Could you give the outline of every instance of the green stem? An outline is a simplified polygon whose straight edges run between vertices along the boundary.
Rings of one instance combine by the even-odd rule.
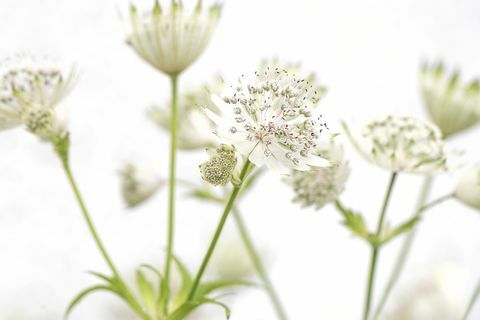
[[[252,238],[249,234],[242,217],[237,209],[233,207],[233,215],[235,219],[237,227],[245,247],[254,265],[257,272],[261,279],[274,307],[279,320],[286,320],[287,318],[285,311],[282,305],[278,295],[275,290],[273,284],[268,275],[262,261],[253,244]]]
[[[170,153],[169,183],[168,206],[168,220],[167,243],[167,250],[164,274],[165,294],[165,302],[169,301],[169,282],[172,258],[174,239],[175,206],[175,175],[176,171],[175,167],[176,161],[176,148],[178,120],[177,121],[178,113],[177,107],[178,87],[178,75],[171,75],[171,102],[171,109],[170,128],[171,132]],[[165,312],[168,312],[168,303],[165,303]]]
[[[364,314],[363,319],[367,320],[369,316],[374,286],[375,273],[379,252],[379,247],[375,246],[372,246],[372,252],[367,286],[367,290],[365,304]],[[396,180],[397,174],[395,171],[391,175],[389,183],[381,211],[379,220],[377,225],[376,234],[377,237],[380,236],[383,226],[389,201],[390,200],[394,184]]]
[[[92,236],[98,248],[111,271],[115,279],[119,281],[127,301],[142,319],[149,319],[144,313],[143,310],[136,300],[134,296],[121,277],[118,271],[110,257],[97,232],[94,224],[89,214],[82,196],[71,171],[67,155],[59,153],[62,164],[71,186],[73,190],[78,204]]]
[[[472,309],[476,301],[480,295],[480,281],[479,281],[473,293],[469,303],[465,312],[462,318],[462,320],[467,320]]]
[[[193,301],[197,292],[202,277],[215,248],[224,226],[229,214],[233,207],[236,198],[242,186],[244,180],[251,166],[251,162],[247,159],[242,169],[239,177],[240,183],[234,186],[227,202],[225,208],[211,242],[202,262],[200,268],[197,273],[191,289],[188,296],[188,301]]]
[[[402,272],[406,262],[409,253],[411,248],[417,231],[417,227],[414,227],[407,235],[404,241],[400,252],[386,286],[383,292],[378,305],[375,311],[373,319],[377,319],[380,315],[393,288],[397,282]],[[418,216],[420,212],[425,210],[421,210],[425,203],[429,195],[433,182],[433,176],[427,176],[424,181],[419,198],[417,204],[417,212],[413,215]]]

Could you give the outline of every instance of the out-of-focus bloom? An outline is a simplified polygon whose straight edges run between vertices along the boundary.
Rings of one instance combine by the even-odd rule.
[[[226,236],[221,238],[216,249],[212,259],[212,266],[215,272],[221,279],[228,280],[238,280],[247,278],[255,274],[255,268],[249,255],[237,232],[233,231],[228,233],[227,232]]]
[[[370,162],[393,172],[404,172],[429,174],[441,169],[445,169],[448,155],[445,149],[444,144],[440,130],[434,124],[407,116],[398,116],[391,115],[375,120],[369,122],[358,131],[352,131],[344,122],[343,126],[353,145],[362,156]]]
[[[464,311],[468,290],[466,290],[467,279],[462,276],[462,270],[452,265],[444,263],[430,268],[424,268],[430,273],[420,276],[412,287],[404,289],[404,292],[395,300],[397,303],[387,314],[384,320],[424,320],[428,319],[443,320],[460,319]]]
[[[215,129],[214,125],[210,119],[203,112],[202,108],[206,108],[218,113],[218,110],[211,100],[211,96],[220,94],[224,90],[225,84],[223,78],[219,76],[209,83],[203,85],[199,88],[188,91],[184,94],[180,95],[177,102],[178,118],[177,141],[178,148],[188,150],[203,149],[212,147],[218,144],[218,138],[212,133]],[[161,107],[154,107],[149,110],[148,115],[155,123],[166,130],[170,130],[171,107],[170,102]]]
[[[137,206],[147,200],[163,185],[163,181],[152,172],[138,167],[129,163],[120,171],[121,187],[121,191],[125,204],[130,208]]]
[[[317,148],[316,153],[329,160],[332,164],[330,167],[318,168],[308,171],[299,171],[293,170],[290,176],[285,177],[284,181],[288,183],[293,189],[295,193],[294,202],[298,202],[304,207],[313,206],[317,209],[320,209],[329,203],[335,201],[344,190],[346,182],[350,173],[350,169],[347,160],[345,159],[343,147],[332,142]]]
[[[473,167],[466,171],[460,180],[457,186],[455,193],[455,197],[460,201],[474,208],[480,209],[480,164]]]
[[[64,71],[60,66],[44,59],[39,59],[25,55],[19,55],[0,62],[0,130],[24,125],[26,129],[42,138],[47,139],[63,130],[63,126],[56,113],[55,108],[72,87],[74,80],[74,74],[73,70]]]
[[[225,185],[232,180],[232,176],[237,164],[237,156],[235,151],[233,147],[226,145],[221,145],[217,148],[212,150],[207,150],[210,156],[210,159],[199,166],[202,177],[203,180],[215,186],[220,185]]]
[[[327,127],[321,116],[314,110],[324,92],[324,88],[313,85],[310,81],[297,77],[297,75],[279,67],[272,67],[266,66],[264,71],[255,73],[252,77],[241,76],[237,85],[233,86],[223,95],[223,100],[215,95],[212,99],[219,109],[218,113],[205,109],[207,114],[217,126],[217,135],[227,143],[234,145],[238,152],[247,158],[257,166],[265,165],[271,169],[287,173],[292,169],[304,171],[309,170],[313,167],[324,167],[329,165],[329,161],[317,155],[313,152],[324,138]]]
[[[130,30],[127,37],[127,43],[147,62],[159,70],[170,75],[178,74],[195,62],[207,46],[219,20],[222,6],[216,4],[205,10],[202,6],[202,0],[198,1],[196,8],[191,12],[184,7],[181,1],[174,0],[169,8],[162,8],[159,2],[155,1],[154,7],[147,12],[139,14],[135,6],[131,6],[130,13]]]
[[[459,73],[454,73],[450,75],[446,74],[441,63],[431,65],[425,64],[421,67],[420,77],[421,87],[425,103],[431,119],[441,130],[445,138],[454,134],[462,131],[476,124],[480,121],[480,86],[477,80],[470,83],[461,83],[459,77]]]

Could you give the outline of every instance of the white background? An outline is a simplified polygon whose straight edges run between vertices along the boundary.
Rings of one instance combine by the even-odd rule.
[[[231,78],[254,69],[262,58],[276,56],[285,61],[301,62],[307,71],[313,70],[330,90],[322,105],[334,124],[340,118],[368,117],[393,111],[425,117],[418,87],[418,67],[423,59],[444,59],[448,65],[461,68],[468,79],[480,73],[480,48],[478,40],[480,29],[480,2],[474,0],[374,1],[243,0],[226,3],[219,27],[207,51],[181,80],[182,88],[208,80],[218,71]],[[128,275],[141,262],[161,264],[165,239],[166,191],[133,213],[123,209],[116,172],[127,159],[154,165],[165,178],[168,166],[168,136],[156,128],[145,116],[147,106],[165,101],[170,91],[168,79],[141,61],[125,43],[118,11],[127,11],[127,3],[95,0],[0,0],[0,54],[4,56],[26,50],[76,62],[82,72],[79,83],[67,101],[70,112],[73,169],[101,234],[120,269]],[[0,134],[0,320],[15,314],[28,319],[61,319],[65,307],[74,294],[94,281],[85,270],[108,271],[89,235],[60,166],[50,147],[20,129]],[[274,173],[267,175],[242,205],[248,225],[268,257],[271,274],[292,319],[358,319],[362,310],[369,252],[367,246],[344,230],[337,213],[329,207],[319,212],[302,210],[290,202],[291,192]],[[429,213],[422,223],[416,245],[397,293],[411,285],[419,274],[429,274],[439,265],[453,265],[457,295],[464,304],[480,275],[480,215],[452,201]],[[179,194],[176,252],[195,270],[199,264],[221,209],[187,199]],[[387,173],[369,165],[348,148],[353,171],[343,198],[346,203],[363,211],[371,224],[375,223],[388,177]],[[254,289],[244,291],[229,300],[233,310],[232,319],[270,320],[275,318],[263,292]],[[411,214],[422,178],[401,175],[389,213],[390,220],[397,221]],[[86,300],[75,312],[71,319],[120,319],[112,310],[121,310],[121,302],[107,295],[101,294]],[[479,128],[450,142],[451,147],[467,151],[466,160],[479,161]],[[178,169],[181,177],[199,179],[197,165],[205,158],[204,154],[181,153]],[[378,288],[383,284],[401,242],[397,240],[381,252]],[[438,178],[434,195],[441,195],[453,189],[457,173]],[[220,310],[213,308],[208,318],[222,319]],[[478,305],[471,319],[480,318]]]

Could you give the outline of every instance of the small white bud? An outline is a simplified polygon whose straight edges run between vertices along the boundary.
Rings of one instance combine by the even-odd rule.
[[[232,175],[235,169],[237,163],[237,159],[235,151],[231,146],[221,144],[211,155],[210,159],[199,166],[202,177],[202,179],[211,184],[215,186],[220,185],[225,185],[232,180]]]
[[[480,209],[480,165],[476,165],[468,170],[461,178],[459,182],[455,191],[455,196],[457,199],[465,204],[477,209]]]

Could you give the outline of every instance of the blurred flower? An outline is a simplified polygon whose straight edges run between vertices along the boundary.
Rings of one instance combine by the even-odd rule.
[[[401,116],[389,115],[389,116],[368,122],[361,130],[353,131],[344,123],[343,126],[352,143],[359,153],[366,159],[374,164],[394,172],[404,172],[429,174],[441,169],[446,169],[447,153],[444,147],[444,142],[438,128],[431,123],[407,116]]]
[[[192,64],[202,53],[207,46],[220,17],[221,5],[215,4],[205,11],[202,7],[202,1],[200,0],[193,12],[188,12],[181,1],[172,1],[170,8],[162,8],[160,3],[156,0],[153,8],[143,14],[139,15],[136,7],[132,5],[130,11],[131,29],[127,37],[127,42],[145,61],[166,74],[173,75],[180,73]]]
[[[22,125],[29,131],[44,139],[48,139],[63,130],[63,125],[59,119],[55,107],[71,88],[74,81],[74,74],[73,70],[65,71],[58,65],[44,59],[39,59],[25,55],[18,55],[0,62],[0,130],[11,128]]]
[[[210,159],[199,166],[202,177],[203,180],[215,186],[220,185],[225,185],[232,180],[232,175],[236,167],[237,163],[237,156],[235,151],[233,147],[221,144],[218,148],[211,150],[207,150],[210,156]]]
[[[460,201],[474,208],[480,209],[480,165],[476,165],[465,172],[458,184],[455,193],[455,197]]]
[[[222,237],[214,253],[212,260],[212,266],[219,277],[224,280],[236,280],[245,279],[254,275],[256,272],[255,268],[248,253],[245,248],[245,247],[237,233],[230,232],[226,234],[226,237]]]
[[[332,163],[331,167],[319,168],[308,171],[299,171],[293,170],[290,176],[285,177],[284,181],[291,185],[295,193],[294,202],[300,203],[302,207],[313,206],[317,209],[320,209],[329,203],[335,201],[344,190],[346,182],[350,173],[350,169],[347,161],[344,156],[344,151],[342,146],[336,144],[332,141],[317,148],[315,152]]]
[[[321,141],[327,126],[314,109],[324,92],[323,88],[314,86],[309,82],[282,68],[266,66],[264,71],[255,73],[254,77],[248,78],[242,75],[237,85],[232,87],[224,96],[223,100],[216,96],[211,98],[219,109],[218,114],[207,109],[205,111],[218,127],[217,135],[227,143],[234,145],[238,152],[246,157],[257,166],[265,165],[271,169],[287,173],[292,169],[304,171],[313,167],[324,167],[330,165],[327,160],[313,153],[314,149]]]
[[[387,320],[422,320],[429,319],[442,320],[461,319],[462,313],[465,306],[465,301],[467,301],[465,285],[465,279],[458,268],[448,264],[443,264],[430,268],[425,268],[429,273],[416,280],[414,285],[404,291],[401,298],[396,300],[397,304],[388,314],[385,318]]]
[[[122,196],[127,207],[132,208],[142,203],[147,200],[163,185],[163,181],[152,172],[128,163],[124,167],[120,172]]]
[[[442,64],[438,63],[431,66],[425,63],[421,68],[420,79],[422,91],[425,103],[431,119],[441,130],[445,138],[449,136],[462,131],[476,124],[480,121],[480,87],[478,81],[473,81],[470,83],[461,83],[459,79],[459,73],[454,73],[450,75],[446,74]]]
[[[184,94],[180,94],[177,106],[179,119],[177,133],[177,142],[178,148],[188,150],[199,149],[203,149],[217,145],[218,141],[217,137],[213,134],[214,126],[211,120],[203,112],[202,108],[206,108],[215,112],[219,111],[210,98],[212,94],[217,95],[223,91],[225,84],[222,77],[217,76],[209,83],[203,85],[199,88],[188,91]],[[160,107],[154,107],[149,110],[148,115],[155,123],[166,130],[170,130],[170,124],[171,108],[170,102]]]

